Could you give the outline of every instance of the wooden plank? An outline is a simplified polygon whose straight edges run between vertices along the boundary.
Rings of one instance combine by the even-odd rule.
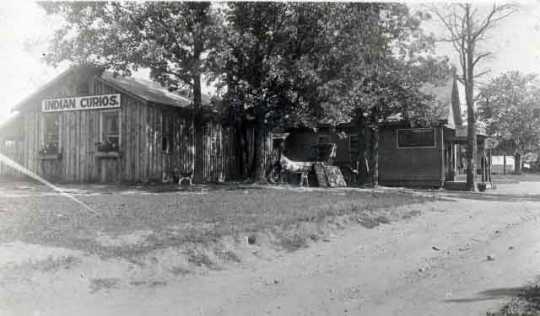
[[[316,177],[318,184],[319,187],[328,187],[328,183],[324,166],[322,163],[315,163],[314,165],[314,169]]]

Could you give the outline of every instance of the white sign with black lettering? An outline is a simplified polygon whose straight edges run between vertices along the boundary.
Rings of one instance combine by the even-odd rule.
[[[42,101],[42,112],[56,112],[67,111],[88,110],[103,109],[120,108],[120,94],[109,94],[107,95],[101,95],[77,97],[73,97],[53,99],[47,99]]]

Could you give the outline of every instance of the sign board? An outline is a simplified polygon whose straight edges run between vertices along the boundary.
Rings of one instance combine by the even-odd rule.
[[[42,112],[57,112],[68,111],[87,110],[104,109],[119,108],[121,103],[120,100],[120,94],[109,94],[105,95],[101,95],[77,97],[73,97],[53,99],[46,99],[42,101]]]

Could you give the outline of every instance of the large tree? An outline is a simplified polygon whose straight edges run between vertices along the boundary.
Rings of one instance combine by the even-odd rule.
[[[92,64],[105,67],[123,75],[128,75],[140,68],[148,68],[153,79],[171,90],[185,90],[193,98],[195,142],[196,157],[202,157],[202,124],[200,124],[202,100],[201,83],[203,75],[211,72],[211,60],[217,49],[222,28],[217,10],[211,6],[209,2],[42,2],[42,6],[48,13],[62,16],[66,21],[56,32],[50,50],[46,56],[46,61],[54,65],[66,61],[76,64]],[[195,159],[194,174],[195,181],[202,181],[202,159]]]
[[[370,135],[370,141],[367,149],[358,160],[367,159],[369,163],[369,180],[375,186],[378,182],[378,161],[379,125],[392,116],[410,121],[428,124],[434,118],[429,116],[432,98],[419,90],[427,82],[435,83],[447,77],[449,69],[445,58],[434,57],[433,39],[425,34],[420,27],[422,22],[430,16],[420,12],[412,13],[405,4],[370,4],[367,10],[359,13],[346,6],[344,16],[348,18],[353,27],[349,28],[347,47],[351,57],[347,59],[347,63],[340,69],[340,74],[327,87],[325,105],[330,111],[349,115],[356,122],[368,130],[364,135]],[[358,15],[364,15],[359,20]]]
[[[468,190],[476,191],[476,186],[475,181],[477,148],[476,131],[476,119],[474,106],[475,92],[475,79],[481,75],[477,70],[478,63],[482,61],[487,57],[491,55],[491,52],[479,49],[480,44],[485,41],[487,37],[494,27],[503,19],[507,17],[514,12],[514,7],[510,5],[500,5],[494,4],[488,7],[475,7],[469,3],[457,4],[445,5],[442,7],[434,7],[433,11],[444,25],[447,31],[448,35],[444,40],[451,43],[459,58],[461,74],[459,76],[459,80],[465,85],[465,96],[467,107],[467,184]]]
[[[263,138],[264,130],[277,125],[290,124],[311,125],[324,117],[325,121],[335,124],[349,119],[354,115],[363,125],[374,127],[383,119],[399,112],[412,113],[420,103],[418,89],[422,82],[434,76],[419,76],[428,64],[433,70],[441,61],[428,57],[421,57],[419,53],[427,50],[432,44],[419,28],[422,17],[412,15],[404,4],[346,3],[235,3],[230,5],[227,17],[230,35],[226,36],[228,44],[223,63],[230,104],[237,104],[236,109],[247,109],[255,119],[257,127],[256,154],[253,169],[256,180],[264,179]],[[375,156],[371,169],[377,171]]]
[[[223,63],[224,83],[228,89],[226,99],[230,105],[245,112],[247,116],[253,117],[255,124],[255,154],[250,172],[256,181],[265,181],[264,138],[267,131],[273,127],[294,124],[313,125],[317,116],[322,116],[320,88],[331,78],[335,77],[344,63],[339,55],[341,48],[336,40],[340,35],[340,29],[335,26],[336,11],[341,5],[325,3],[255,3],[230,3],[227,13],[228,33],[226,37],[226,49],[223,53]]]
[[[505,154],[513,154],[515,158],[515,173],[521,173],[521,159],[524,154],[537,151],[540,147],[540,92],[539,83],[535,75],[511,71],[498,76],[480,89],[478,105],[479,118],[487,123],[487,131],[489,135],[498,139],[499,144],[496,149]]]

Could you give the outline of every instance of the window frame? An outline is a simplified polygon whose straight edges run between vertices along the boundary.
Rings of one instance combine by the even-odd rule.
[[[347,138],[348,148],[349,161],[355,161],[353,158],[352,137],[357,137],[359,142],[362,140],[361,134],[359,133],[350,133]],[[360,151],[358,150],[354,150],[359,154],[360,154]]]
[[[121,128],[122,126],[121,115],[121,110],[119,109],[110,109],[108,110],[102,110],[100,111],[99,120],[99,141],[100,143],[104,143],[105,139],[104,122],[105,117],[107,114],[116,112],[118,116],[118,150],[119,152],[122,142]]]
[[[161,114],[161,142],[160,144],[161,152],[165,154],[172,154],[173,150],[174,135],[171,117],[172,113],[168,113],[164,110]],[[167,145],[165,149],[163,147],[165,141]]]
[[[55,117],[57,121],[57,141],[56,145],[58,154],[61,152],[62,141],[61,126],[62,122],[61,117],[61,112],[41,112],[41,119],[42,122],[41,127],[41,144],[40,148],[44,148],[52,144],[47,142],[47,134],[48,129],[47,118],[50,117]]]
[[[396,148],[399,149],[433,149],[437,148],[437,136],[436,129],[434,128],[401,128],[396,130],[395,136],[396,142]],[[400,146],[399,139],[399,132],[403,130],[403,131],[420,130],[431,130],[433,133],[433,145],[427,146]]]

